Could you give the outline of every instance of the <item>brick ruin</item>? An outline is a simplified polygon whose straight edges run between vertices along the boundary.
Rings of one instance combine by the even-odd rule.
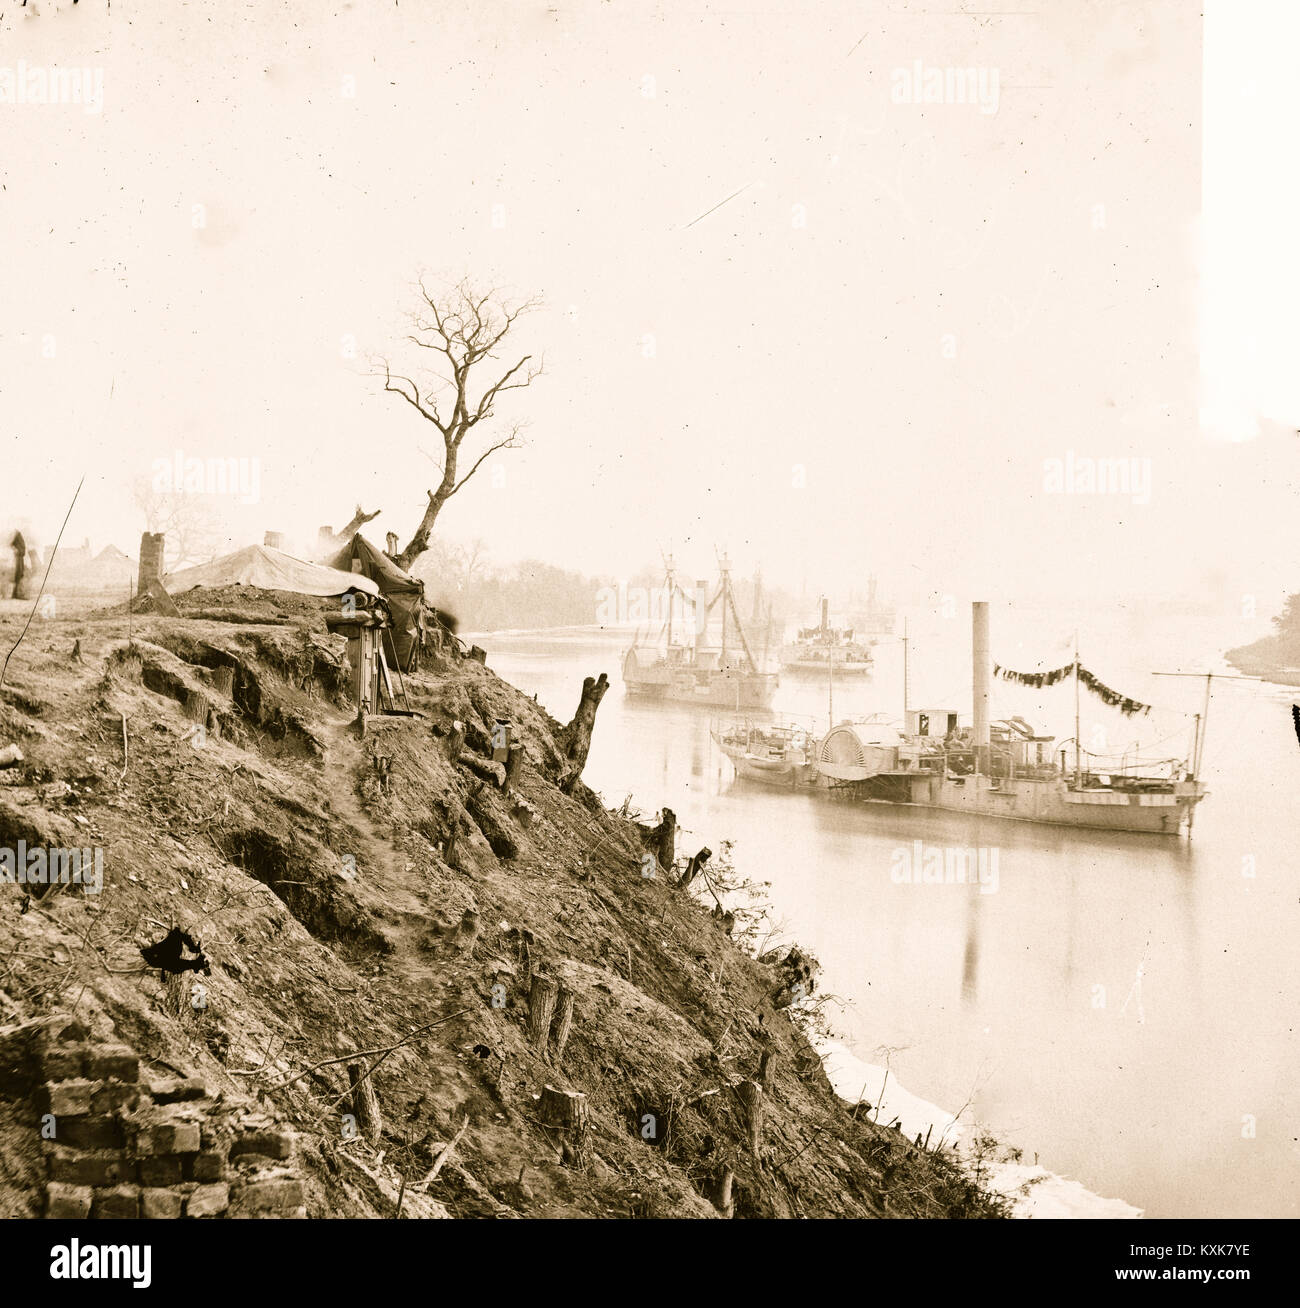
[[[70,1021],[62,1026],[28,1028],[11,1035],[0,1055],[4,1075],[0,1090],[7,1098],[29,1098],[35,1104],[46,1172],[44,1216],[57,1219],[114,1218],[306,1218],[304,1187],[296,1162],[296,1132],[252,1101],[212,1089],[201,1076],[153,1077],[142,1071],[138,1054],[123,1045],[94,1041],[82,1025]]]

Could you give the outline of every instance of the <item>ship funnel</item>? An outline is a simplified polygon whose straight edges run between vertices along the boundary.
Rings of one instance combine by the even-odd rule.
[[[708,624],[707,581],[697,579],[695,585],[694,620],[694,644],[697,655],[705,643],[704,639]]]
[[[978,772],[989,775],[990,716],[990,679],[991,667],[988,602],[974,602],[972,606],[973,700],[973,739]]]
[[[823,634],[828,630],[829,624],[829,602],[827,597],[823,596],[821,599],[820,620],[820,626]]]

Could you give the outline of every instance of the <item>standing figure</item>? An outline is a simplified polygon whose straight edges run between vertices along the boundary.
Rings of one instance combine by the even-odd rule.
[[[10,545],[14,555],[14,582],[12,594],[13,599],[21,599],[20,588],[25,575],[25,562],[27,551],[26,541],[20,531],[16,531]]]

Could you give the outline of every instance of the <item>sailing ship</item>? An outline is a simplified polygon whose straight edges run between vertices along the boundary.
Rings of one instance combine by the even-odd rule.
[[[872,656],[869,643],[855,638],[855,629],[832,627],[829,616],[829,602],[824,596],[821,600],[819,625],[800,629],[795,640],[784,643],[778,655],[781,671],[795,674],[813,674],[825,676],[833,672],[850,675],[868,673],[872,666]]]
[[[665,561],[666,620],[654,645],[642,645],[638,638],[623,656],[623,679],[628,692],[648,698],[743,710],[769,709],[779,679],[776,673],[762,670],[760,662],[766,660],[766,649],[756,661],[735,602],[727,557],[719,559],[720,581],[712,600],[707,598],[707,582],[697,580],[695,597],[688,595],[678,583],[671,557]],[[716,648],[708,645],[710,618],[716,608],[721,610],[721,644]],[[676,619],[679,599],[683,610],[681,620]]]
[[[1195,806],[1209,793],[1199,777],[1206,721],[1198,715],[1190,762],[1172,760],[1157,766],[1096,761],[1079,744],[1078,699],[1081,682],[1110,702],[1133,711],[1147,709],[1102,685],[1080,665],[1077,648],[1072,666],[1047,674],[1010,674],[1010,678],[1045,685],[1072,675],[1076,700],[1076,730],[1073,744],[1073,767],[1066,767],[1066,751],[1050,736],[1040,735],[1021,717],[991,722],[988,605],[973,605],[974,712],[971,726],[962,729],[954,709],[905,709],[903,729],[894,743],[883,737],[879,723],[840,723],[818,743],[813,765],[819,777],[846,788],[857,798],[1050,824],[1125,832],[1177,835],[1191,828]]]

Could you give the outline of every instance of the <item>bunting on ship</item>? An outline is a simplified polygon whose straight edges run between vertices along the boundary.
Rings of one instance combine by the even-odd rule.
[[[1146,715],[1151,711],[1151,706],[1132,699],[1108,687],[1087,669],[1072,662],[1066,666],[1048,671],[1027,673],[1019,672],[994,664],[994,674],[1006,680],[1038,689],[1053,686],[1075,674],[1077,665],[1079,681],[1108,706],[1118,708],[1125,716]]]

